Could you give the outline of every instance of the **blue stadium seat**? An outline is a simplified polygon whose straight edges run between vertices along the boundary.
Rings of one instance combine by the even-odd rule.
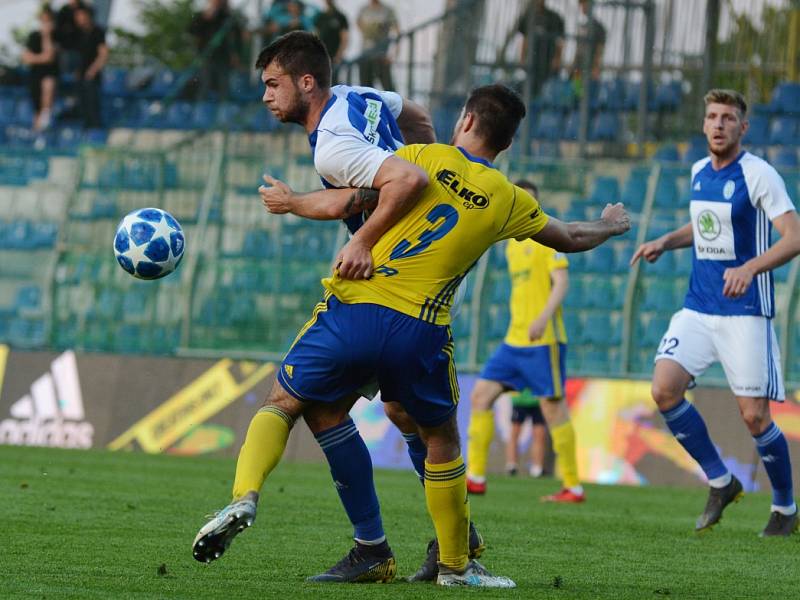
[[[16,294],[14,306],[16,310],[25,310],[38,309],[41,305],[41,289],[36,285],[27,285],[18,289]]]
[[[614,308],[615,294],[615,287],[612,281],[604,274],[599,276],[588,276],[583,279],[583,287],[582,292],[584,296],[582,306],[588,308],[594,308],[608,310]]]
[[[624,81],[617,79],[611,80],[601,81],[599,87],[597,95],[597,108],[609,111],[619,111],[623,109],[625,105],[625,86]]]
[[[559,78],[551,78],[546,81],[542,88],[539,98],[542,107],[546,109],[553,109],[563,111],[567,111],[574,107],[576,103],[576,98],[571,81]]]
[[[241,106],[230,102],[224,102],[219,104],[219,105],[216,117],[216,127],[231,130],[239,130],[242,128],[242,124],[239,120],[241,111]]]
[[[432,116],[436,138],[439,142],[443,142],[449,141],[453,133],[453,130],[459,114],[455,108],[444,105],[433,109]],[[528,119],[532,119],[532,114],[528,114]]]
[[[14,124],[14,120],[16,100],[12,97],[0,96],[0,126],[2,126]]]
[[[647,187],[649,175],[649,168],[633,168],[623,187],[621,201],[625,204],[629,211],[638,212],[643,206],[647,191]]]
[[[127,73],[124,69],[113,67],[108,67],[103,70],[103,75],[101,87],[103,95],[119,97],[128,95],[129,91],[126,84],[126,79]]]
[[[589,298],[590,294],[585,293],[584,288],[583,277],[576,275],[572,275],[569,280],[569,287],[563,303],[564,307],[568,309],[583,308],[588,306],[587,301]]]
[[[589,199],[592,203],[602,205],[606,203],[612,203],[620,201],[620,190],[618,181],[615,177],[605,176],[600,176],[595,178],[592,192]]]
[[[612,141],[617,140],[621,131],[618,114],[613,112],[601,112],[596,115],[592,121],[589,135],[589,139],[597,141]]]
[[[611,321],[609,313],[605,311],[592,311],[586,317],[584,331],[580,338],[582,343],[592,344],[598,346],[606,346],[618,344],[619,334],[617,328],[613,327]]]
[[[557,112],[551,111],[540,113],[534,131],[534,137],[539,139],[556,140],[561,139],[562,128],[563,124],[561,115]]]
[[[683,159],[684,164],[691,165],[704,158],[708,155],[707,143],[705,137],[693,137],[690,141],[686,151],[684,154]]]
[[[769,143],[775,145],[798,145],[797,135],[798,123],[796,118],[788,116],[774,117],[771,123],[769,131]]]
[[[16,101],[13,121],[15,124],[23,126],[31,126],[33,122],[34,110],[31,101],[27,99]]]
[[[674,112],[679,108],[682,97],[681,81],[671,81],[659,84],[655,92],[655,101],[656,109],[660,111],[665,111]]]
[[[641,88],[641,82],[625,81],[624,109],[628,111],[632,111],[637,109],[639,105],[639,96]],[[651,80],[648,84],[648,110],[653,110],[655,107],[655,88]]]
[[[172,91],[175,84],[177,83],[178,77],[176,73],[170,70],[165,70],[156,74],[148,87],[144,92],[143,95],[149,98],[162,98]]]
[[[662,317],[652,317],[637,337],[638,343],[639,348],[650,348],[654,353],[669,325],[669,319]]]
[[[612,248],[608,246],[600,246],[586,253],[586,262],[583,269],[587,272],[600,273],[607,273],[611,271],[614,264],[614,253]]]
[[[744,144],[751,146],[763,146],[769,144],[769,117],[766,115],[755,114],[749,117],[749,128],[743,140]]]
[[[208,129],[214,126],[216,115],[217,106],[215,103],[204,101],[194,103],[194,107],[191,119],[191,127],[197,129]]]
[[[663,162],[680,162],[680,157],[677,146],[673,144],[665,144],[658,148],[653,158],[656,160]]]
[[[773,166],[778,170],[785,169],[795,169],[800,165],[800,161],[798,161],[798,157],[797,148],[783,147],[778,150],[772,162]]]
[[[491,304],[507,304],[509,301],[511,289],[509,278],[504,276],[494,281],[492,288],[491,299]]]
[[[30,156],[26,158],[24,167],[26,176],[30,179],[43,179],[47,178],[49,170],[49,161],[47,157],[43,156]]]
[[[565,121],[563,133],[561,137],[566,140],[575,141],[579,139],[580,131],[580,111],[576,110],[570,112]]]
[[[193,104],[185,101],[175,101],[167,108],[163,126],[170,129],[188,129],[192,127],[193,114],[195,109]]]
[[[773,91],[770,104],[770,108],[773,112],[781,114],[787,114],[800,115],[800,83],[783,82],[777,85]]]
[[[561,154],[559,144],[556,142],[541,141],[532,143],[532,156],[536,158],[555,159],[560,158]]]
[[[642,292],[641,309],[648,311],[655,311],[664,314],[668,314],[676,310],[679,305],[676,301],[676,287],[673,281],[666,279],[656,279],[649,276],[646,280],[642,281]],[[652,272],[648,270],[647,274],[651,276]]]
[[[668,174],[663,170],[658,180],[656,187],[654,201],[654,206],[658,208],[675,208],[679,197],[676,179]]]
[[[267,258],[274,255],[274,242],[268,232],[263,230],[251,230],[246,233],[241,252],[243,256],[248,256],[256,258]]]

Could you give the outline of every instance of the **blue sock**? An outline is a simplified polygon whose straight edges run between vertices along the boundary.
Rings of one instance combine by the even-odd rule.
[[[425,460],[427,456],[427,449],[419,435],[415,433],[409,434],[402,433],[407,445],[407,450],[415,471],[421,482],[424,486],[424,478]]]
[[[354,537],[357,541],[369,543],[379,543],[385,539],[378,500],[373,479],[373,467],[369,452],[352,419],[348,419],[334,427],[314,435],[326,456],[341,501],[354,528]]]
[[[668,427],[676,439],[697,462],[704,472],[709,480],[727,475],[728,471],[711,440],[705,423],[702,417],[695,407],[684,398],[678,405],[662,414]]]
[[[792,507],[794,503],[791,466],[788,445],[784,435],[774,421],[764,432],[754,438],[758,452],[761,457],[772,486],[773,505],[780,507]]]

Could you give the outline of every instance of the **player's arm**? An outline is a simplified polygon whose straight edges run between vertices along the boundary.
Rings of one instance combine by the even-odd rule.
[[[723,275],[724,282],[723,295],[727,297],[739,297],[747,291],[754,277],[759,274],[776,268],[789,261],[800,253],[800,221],[796,211],[792,210],[773,219],[772,223],[781,235],[780,239],[764,253],[749,260],[739,267],[726,269]]]
[[[404,97],[402,103],[402,109],[400,113],[397,117],[397,124],[400,129],[406,144],[413,144],[422,143],[426,144],[436,142],[435,133],[430,114],[424,107]]]
[[[344,247],[337,258],[339,276],[346,279],[356,279],[369,278],[372,274],[372,262],[371,249],[384,233],[400,220],[416,203],[429,181],[426,173],[420,167],[396,156],[390,156],[382,164],[373,181],[373,188],[379,189],[379,198],[375,210]]]
[[[551,279],[551,290],[543,310],[531,324],[528,331],[530,341],[535,341],[543,336],[547,324],[553,317],[557,310],[561,305],[566,295],[569,285],[568,270],[565,268],[558,268],[551,271],[550,275]]]
[[[264,175],[263,179],[267,186],[259,186],[259,192],[263,205],[272,214],[284,214],[289,213],[302,217],[317,220],[335,220],[342,219],[368,211],[372,211],[377,206],[379,194],[377,190],[366,188],[351,188],[319,190],[307,193],[296,193],[286,184],[268,175]]]
[[[639,246],[630,261],[631,267],[639,258],[643,258],[651,263],[655,262],[663,253],[664,251],[688,247],[692,245],[693,241],[693,230],[690,222],[680,228],[666,234],[652,241],[646,242]]]
[[[630,230],[630,219],[622,204],[618,203],[613,205],[607,204],[603,211],[599,220],[588,222],[574,222],[566,223],[554,218],[550,218],[542,229],[530,237],[536,241],[560,252],[571,253],[589,250],[601,244],[612,236],[620,235]]]

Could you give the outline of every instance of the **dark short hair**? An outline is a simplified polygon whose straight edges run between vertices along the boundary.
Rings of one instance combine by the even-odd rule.
[[[539,191],[537,185],[531,181],[524,179],[520,179],[515,182],[515,185],[521,188],[533,190],[534,194],[533,195],[538,198]]]
[[[93,7],[81,1],[74,9],[76,13],[80,11],[84,11],[93,19],[95,15],[95,11]]]
[[[465,105],[465,113],[471,113],[477,117],[476,133],[490,147],[499,153],[510,145],[520,123],[525,116],[526,112],[525,106],[519,95],[513,90],[502,84],[491,84],[474,89],[468,98]]]
[[[738,107],[742,119],[746,116],[748,107],[743,95],[738,91],[730,89],[710,89],[704,97],[704,103],[706,107],[711,103],[716,103]]]
[[[328,89],[331,84],[331,64],[330,57],[324,45],[317,36],[309,32],[299,30],[290,32],[277,38],[260,52],[255,65],[255,69],[262,70],[274,62],[285,72],[295,79],[307,74],[311,74],[321,88]]]

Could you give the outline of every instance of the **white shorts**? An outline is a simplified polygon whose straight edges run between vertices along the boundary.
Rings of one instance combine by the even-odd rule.
[[[656,353],[655,360],[669,359],[679,363],[693,378],[702,375],[711,364],[717,361],[721,363],[731,389],[736,396],[764,398],[783,402],[785,394],[780,363],[780,351],[771,319],[761,316],[728,316],[704,314],[685,308],[674,314]]]

